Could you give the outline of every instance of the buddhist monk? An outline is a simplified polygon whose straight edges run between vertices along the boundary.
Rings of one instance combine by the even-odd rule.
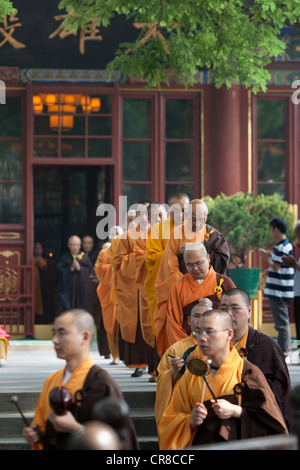
[[[193,306],[188,320],[191,328],[191,334],[187,337],[175,343],[167,349],[159,363],[158,368],[158,376],[156,396],[155,407],[155,415],[157,427],[163,412],[167,406],[172,396],[173,388],[185,371],[185,361],[190,355],[203,357],[203,355],[198,347],[198,344],[195,335],[195,329],[201,315],[206,311],[212,309],[212,302],[208,299],[204,298],[199,300],[199,302]],[[185,354],[185,358],[181,357]]]
[[[57,266],[59,289],[59,312],[72,308],[82,308],[89,311],[91,306],[90,299],[90,276],[93,266],[88,255],[80,251],[81,245],[81,239],[76,235],[69,237],[68,244],[69,251],[63,254],[60,259]]]
[[[119,325],[116,319],[116,306],[114,301],[113,286],[113,275],[112,266],[109,257],[109,252],[111,245],[111,241],[119,235],[123,233],[123,229],[118,226],[113,226],[109,232],[109,238],[110,242],[104,244],[98,255],[95,265],[95,273],[99,281],[97,288],[97,292],[101,307],[102,313],[103,325],[106,335],[109,349],[113,359],[112,360],[111,365],[115,365],[119,363],[119,354],[118,339]]]
[[[147,272],[146,278],[144,284],[147,296],[151,319],[153,330],[155,334],[154,322],[153,319],[156,306],[155,282],[160,263],[167,241],[169,240],[171,231],[173,231],[174,227],[182,224],[184,215],[184,209],[189,201],[189,197],[185,193],[177,192],[170,196],[168,201],[169,209],[169,217],[155,224],[151,224],[151,227],[148,238],[145,261]]]
[[[156,318],[159,310],[161,315],[161,309],[165,309],[164,318],[166,317],[166,305],[171,287],[177,281],[186,273],[186,268],[182,259],[184,250],[189,243],[196,242],[203,242],[210,257],[210,262],[214,270],[221,274],[225,274],[230,257],[229,246],[221,233],[207,225],[206,222],[208,211],[206,204],[202,200],[196,199],[187,204],[186,215],[186,221],[174,229],[170,234],[170,238],[165,247],[161,260],[155,282],[156,300],[156,309],[154,313],[154,326],[156,330]]]
[[[139,313],[138,290],[136,279],[136,263],[134,249],[136,241],[140,233],[146,232],[148,227],[147,208],[149,202],[142,202],[138,204],[137,217],[136,219],[137,223],[132,229],[131,223],[128,230],[118,238],[118,243],[112,258],[112,264],[115,275],[115,294],[117,298],[118,306],[118,318],[123,346],[122,356],[123,362],[130,368],[136,369],[131,376],[134,377],[140,377],[143,373],[143,369],[147,368],[148,360],[148,345],[144,340],[142,334]]]
[[[231,348],[232,339],[234,334],[231,317],[228,313],[220,310],[213,309],[204,313],[200,318],[196,328],[197,340],[202,353],[207,356],[210,362],[209,372],[206,378],[210,388],[207,385],[203,377],[197,376],[187,370],[174,388],[172,398],[159,423],[158,430],[160,449],[167,449],[174,450],[195,445],[230,441],[277,434],[287,434],[288,432],[282,415],[272,392],[264,375],[259,368],[240,356],[235,348]]]
[[[155,340],[150,313],[146,291],[144,285],[147,274],[147,270],[145,262],[146,249],[147,245],[148,235],[151,229],[151,224],[155,224],[167,218],[167,213],[164,205],[159,203],[152,203],[147,207],[148,221],[148,229],[147,233],[143,233],[136,241],[134,248],[134,251],[136,263],[136,278],[138,289],[139,307],[140,321],[143,338],[148,345],[149,356],[148,369],[150,376],[149,381],[156,381],[156,368],[155,345]]]
[[[91,421],[93,417],[93,408],[98,401],[106,397],[114,397],[123,401],[123,396],[116,382],[101,368],[95,365],[90,350],[95,332],[94,320],[88,312],[78,309],[63,312],[55,319],[53,330],[53,342],[57,357],[66,361],[65,367],[49,376],[45,381],[35,411],[34,417],[31,425],[24,428],[22,433],[25,440],[37,450],[66,450],[70,436],[84,432],[84,423]],[[52,407],[49,398],[50,391],[54,388],[63,386],[68,389],[72,396],[71,407],[61,415],[56,413]],[[139,449],[136,434],[131,420],[128,416],[127,426],[128,434],[127,449]]]
[[[249,322],[252,312],[251,302],[248,293],[242,289],[234,288],[223,293],[220,304],[220,308],[227,310],[232,316],[234,335],[232,340],[235,347],[242,356],[248,359],[248,361],[259,367],[264,374],[272,390],[276,400],[284,418],[288,429],[290,429],[290,396],[291,386],[289,374],[284,355],[278,343],[272,338],[260,332],[249,326]]]
[[[210,264],[210,257],[203,243],[194,242],[187,244],[184,253],[184,258],[188,273],[184,275],[171,287],[167,302],[159,304],[156,313],[155,321],[156,333],[156,346],[158,354],[160,357],[170,345],[190,335],[191,331],[187,320],[192,307],[201,298],[205,297],[210,299],[215,307],[219,306],[221,298],[223,292],[235,286],[232,280],[226,276],[216,272]]]

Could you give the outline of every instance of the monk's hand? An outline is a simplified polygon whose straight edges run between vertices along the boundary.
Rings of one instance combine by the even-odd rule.
[[[48,419],[52,424],[56,432],[73,433],[75,433],[80,427],[80,425],[76,420],[70,411],[68,411],[62,415],[58,415],[53,412],[49,415]]]
[[[215,400],[211,400],[212,405],[212,409],[213,409],[217,417],[221,419],[238,418],[240,417],[242,410],[240,406],[232,404],[226,400],[222,399],[218,399],[217,403]]]
[[[192,413],[190,421],[190,426],[192,431],[198,426],[202,424],[207,415],[207,410],[204,404],[203,403],[199,403],[197,402],[192,410]]]
[[[39,442],[41,436],[37,425],[33,425],[23,428],[22,433],[22,435],[26,442],[31,446]]]
[[[185,363],[183,359],[175,355],[171,360],[171,365],[175,372],[180,372],[181,369]]]
[[[76,260],[78,259],[74,259],[73,264],[75,270],[80,271],[80,265],[78,261]]]

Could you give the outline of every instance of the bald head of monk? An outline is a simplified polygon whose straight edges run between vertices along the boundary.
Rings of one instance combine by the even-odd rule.
[[[213,305],[211,300],[207,298],[202,298],[204,299],[200,299],[198,303],[194,305],[192,309],[191,310],[190,315],[188,319],[188,322],[190,326],[192,334],[194,332],[200,318],[207,310],[211,310],[213,308],[212,305]]]
[[[174,223],[175,226],[182,224],[184,220],[184,217],[185,209],[189,202],[189,198],[187,194],[178,191],[171,195],[168,200],[169,210],[169,214]]]
[[[81,247],[81,239],[77,235],[73,235],[69,237],[68,243],[68,247],[72,256],[76,256],[79,252]]]
[[[186,216],[187,222],[189,229],[193,231],[193,232],[197,232],[203,228],[206,222],[208,213],[208,209],[206,204],[203,200],[199,199],[194,199],[187,205],[186,210]]]
[[[213,366],[218,367],[223,363],[230,352],[230,344],[234,334],[231,316],[225,311],[218,309],[212,309],[212,310],[205,312],[200,318],[195,329],[197,341],[202,352],[205,355],[211,360]]]
[[[66,360],[66,366],[68,371],[73,372],[78,365],[89,355],[92,342],[94,338],[95,330],[95,324],[92,315],[88,312],[82,309],[73,309],[63,312],[57,316],[54,322],[53,329],[53,343],[56,354],[58,358]]]
[[[185,249],[183,253],[185,265],[188,272],[194,279],[200,280],[205,278],[209,271],[209,266],[210,260],[205,247],[202,243],[194,242],[185,244]]]
[[[69,446],[71,450],[102,450],[106,451],[111,450],[121,450],[121,443],[118,435],[114,429],[107,424],[95,421],[91,421],[84,425],[84,430],[79,436],[71,437]]]

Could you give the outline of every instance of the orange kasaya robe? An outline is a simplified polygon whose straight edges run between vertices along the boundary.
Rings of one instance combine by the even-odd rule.
[[[189,305],[195,303],[202,298],[208,298],[213,302],[213,306],[217,308],[223,292],[236,286],[228,277],[215,272],[212,266],[209,266],[209,271],[201,284],[188,273],[183,276],[171,287],[167,302],[162,303],[158,306],[155,319],[156,331],[156,346],[158,354],[161,358],[167,348],[176,342],[188,336],[187,332],[184,328],[184,309]]]
[[[162,416],[158,426],[159,445],[161,450],[169,449],[172,450],[181,449],[191,445],[197,430],[191,431],[190,425],[190,421],[192,410],[196,403],[212,399],[212,396],[202,377],[198,377],[186,370],[184,374],[177,384],[169,404]],[[234,348],[230,353],[220,367],[215,375],[208,374],[207,379],[216,397],[233,394],[235,385],[241,382],[243,366],[243,360],[238,354]]]
[[[119,324],[119,305],[117,297],[115,294],[116,278],[116,274],[113,268],[113,261],[114,257],[119,241],[119,237],[117,237],[111,241],[111,245],[108,250],[107,253],[107,257],[109,262],[112,266],[112,285],[110,295],[111,299],[109,300],[114,303],[116,310],[116,320]]]
[[[180,248],[184,243],[198,242],[202,243],[206,234],[206,226],[194,234],[188,227],[189,226],[185,223],[174,228],[174,230],[170,233],[170,237],[165,247],[160,263],[155,283],[156,298],[157,306],[168,299],[169,292],[173,284],[184,275],[180,271],[178,257],[181,252]],[[155,317],[154,319],[154,325],[155,323]],[[154,316],[156,315],[156,310]]]
[[[157,368],[158,374],[155,407],[155,415],[157,427],[162,415],[172,397],[173,389],[171,367],[171,359],[170,355],[181,357],[191,346],[197,345],[197,341],[193,334],[177,342],[169,347],[162,357]],[[190,356],[203,357],[200,349],[197,346]]]
[[[219,419],[210,407],[212,396],[202,377],[198,377],[192,374],[187,370],[174,388],[172,398],[161,418],[158,428],[159,445],[161,450],[171,449],[169,450],[181,449],[202,443],[210,443],[222,441],[238,440],[277,434],[288,434],[284,420],[277,403],[264,374],[259,368],[240,356],[234,347],[212,377],[211,371],[207,376],[207,380],[217,399],[223,397],[228,400],[243,408],[239,419],[235,418],[229,418],[225,420]],[[209,412],[202,424],[192,431],[190,426],[190,422],[192,410],[196,403],[203,401]],[[236,384],[241,384],[236,391]],[[241,390],[243,393],[235,393]]]
[[[61,387],[64,385],[71,393],[74,402],[74,395],[76,391],[82,389],[87,375],[90,369],[94,364],[92,356],[88,354],[88,357],[81,362],[73,372],[66,383],[63,385],[63,380],[66,368],[52,374],[45,380],[44,385],[36,406],[34,418],[31,424],[37,424],[39,427],[42,433],[45,431],[47,419],[52,410],[49,403],[49,392],[55,387]],[[40,444],[34,446],[34,450],[42,450],[43,446]]]
[[[134,248],[135,257],[136,263],[136,280],[138,288],[139,296],[139,311],[141,328],[144,341],[150,346],[154,349],[155,342],[153,329],[150,314],[147,296],[146,291],[144,285],[147,274],[147,269],[145,263],[145,258],[147,241],[147,237],[141,237],[136,240]]]
[[[163,253],[166,245],[174,228],[174,221],[170,216],[169,218],[154,225],[150,230],[146,249],[145,262],[147,273],[144,284],[147,296],[152,325],[155,334],[154,321],[154,314],[156,306],[156,298],[155,283],[158,271]]]
[[[116,308],[112,297],[112,275],[113,277],[112,266],[110,262],[109,263],[108,252],[110,247],[102,249],[99,253],[94,267],[96,275],[99,281],[97,288],[97,292],[102,309],[102,314],[104,327],[106,332],[113,336],[114,333],[115,326],[116,320]]]
[[[119,321],[122,339],[130,343],[135,343],[138,318],[138,290],[136,282],[136,264],[135,260],[134,247],[136,240],[130,236],[129,230],[125,232],[125,233],[119,236],[118,243],[112,259],[112,264],[115,274],[115,294],[118,300],[119,308]]]

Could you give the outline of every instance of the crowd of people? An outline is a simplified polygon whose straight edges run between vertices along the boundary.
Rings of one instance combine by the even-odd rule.
[[[111,364],[118,364],[121,360],[131,371],[131,377],[135,380],[147,371],[151,382],[156,382],[155,415],[160,449],[180,449],[200,444],[279,434],[289,434],[290,430],[290,412],[289,397],[291,388],[287,362],[291,341],[288,302],[294,299],[294,271],[300,271],[300,264],[286,235],[286,222],[277,216],[269,222],[274,245],[273,253],[263,249],[259,252],[269,265],[265,294],[269,299],[278,335],[278,342],[249,326],[252,311],[249,295],[237,287],[226,274],[230,258],[229,246],[222,234],[215,228],[207,224],[208,209],[201,199],[190,200],[186,194],[177,192],[169,198],[168,205],[141,200],[134,211],[129,212],[126,227],[113,226],[99,252],[94,253],[92,240],[82,240],[76,235],[69,237],[68,252],[58,261],[60,314],[55,318],[53,343],[57,356],[66,360],[66,367],[46,380],[36,410],[32,425],[24,429],[23,436],[32,446],[46,449],[71,448],[70,435],[83,448],[87,448],[88,422],[95,433],[106,432],[97,428],[94,406],[97,401],[109,397],[123,403],[122,393],[111,377],[93,363],[90,353],[90,345],[96,331],[99,354],[112,358]],[[72,407],[61,415],[54,414],[47,398],[52,387],[67,387],[73,395]],[[107,440],[120,448],[139,449],[131,419],[127,414],[122,426],[126,437],[117,443],[116,435],[111,434]],[[300,304],[295,295],[295,306]]]

